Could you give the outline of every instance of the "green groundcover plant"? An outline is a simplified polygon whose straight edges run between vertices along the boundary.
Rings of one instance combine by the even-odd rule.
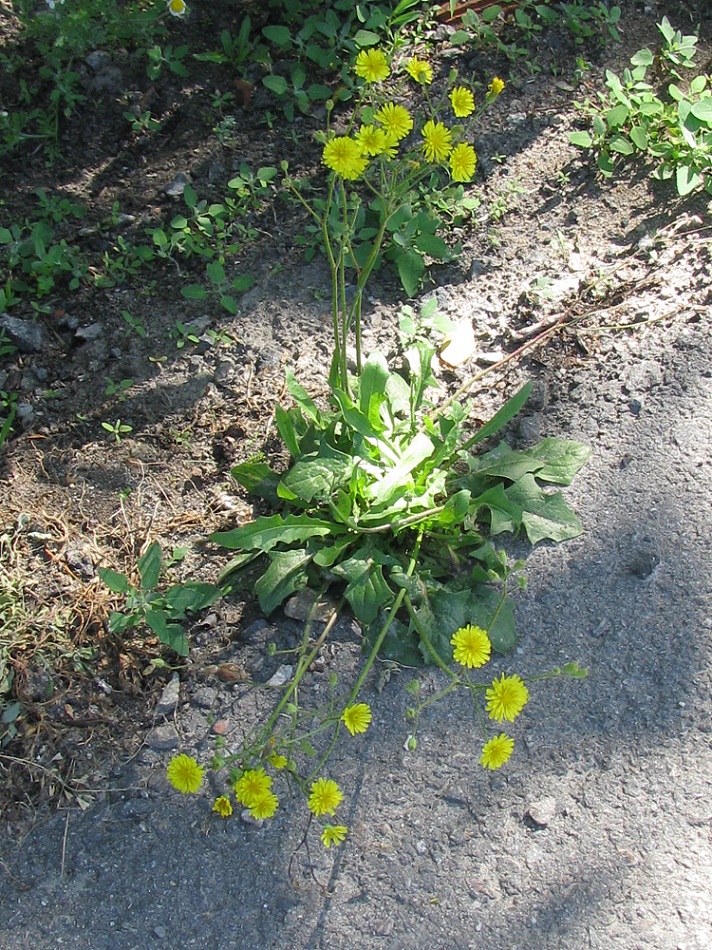
[[[292,593],[309,587],[315,604],[306,623],[293,674],[271,716],[233,752],[219,743],[209,768],[226,771],[227,789],[214,803],[215,814],[227,819],[237,805],[258,822],[276,815],[282,785],[304,799],[326,848],[344,841],[349,830],[336,813],[345,795],[326,767],[342,729],[356,741],[372,724],[372,707],[358,697],[377,656],[411,667],[434,663],[447,675],[448,685],[436,696],[420,701],[417,679],[413,682],[406,749],[416,748],[418,717],[427,706],[458,688],[468,690],[483,731],[479,764],[492,771],[507,763],[515,742],[501,724],[514,722],[527,704],[531,684],[548,676],[586,676],[576,663],[525,679],[512,671],[482,682],[476,673],[496,654],[507,654],[517,642],[510,592],[524,585],[522,561],[513,563],[492,541],[500,534],[524,532],[532,543],[576,537],[582,527],[556,486],[568,485],[590,452],[578,442],[548,438],[520,452],[494,439],[523,406],[531,389],[527,383],[484,426],[472,426],[471,379],[449,398],[442,398],[432,368],[436,350],[426,329],[439,323],[431,303],[416,322],[408,308],[401,319],[399,357],[390,363],[381,352],[364,353],[361,335],[362,301],[367,282],[384,255],[394,247],[399,271],[419,277],[429,259],[442,257],[443,245],[426,224],[413,226],[416,187],[436,174],[444,181],[468,182],[475,173],[477,156],[469,138],[477,112],[475,88],[452,74],[440,95],[433,94],[433,68],[424,58],[390,59],[379,47],[368,47],[356,57],[354,108],[336,129],[330,124],[321,140],[323,166],[329,171],[323,197],[309,203],[291,178],[285,180],[317,224],[333,279],[333,348],[328,405],[318,406],[290,371],[286,377],[292,405],[276,407],[275,425],[292,459],[282,473],[258,457],[231,470],[238,483],[272,510],[245,525],[212,535],[212,541],[235,552],[218,581],[233,591],[253,589],[265,614],[272,614]],[[307,709],[298,701],[299,687],[341,612],[346,606],[361,625],[366,660],[355,683],[345,690],[332,673],[329,700],[320,710]],[[167,777],[180,792],[193,793],[201,787],[205,769],[191,756],[179,754],[168,764]],[[313,618],[321,595],[329,589],[340,601],[317,636]],[[484,106],[493,103],[505,84],[495,77],[484,94]],[[423,108],[404,104],[422,98]]]
[[[665,16],[658,26],[664,40],[656,55],[648,48],[641,49],[631,59],[631,67],[620,76],[609,70],[605,71],[607,92],[598,94],[598,102],[585,101],[576,105],[591,122],[591,129],[570,133],[570,144],[595,152],[599,173],[608,178],[614,174],[616,163],[636,158],[652,165],[654,177],[663,180],[674,179],[678,194],[682,196],[703,188],[712,195],[712,91],[709,74],[701,72],[688,81],[678,70],[694,70],[698,39],[696,35],[681,35]]]

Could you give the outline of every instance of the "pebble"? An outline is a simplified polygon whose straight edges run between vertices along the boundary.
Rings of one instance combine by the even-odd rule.
[[[179,701],[180,681],[178,673],[174,673],[170,681],[164,688],[156,708],[156,715],[169,716],[175,712]]]
[[[292,676],[293,672],[293,667],[290,665],[281,665],[267,682],[266,685],[270,687],[280,687],[288,683]]]
[[[4,313],[0,318],[0,330],[4,330],[14,345],[23,353],[41,352],[46,343],[46,336],[41,326],[33,321],[20,319]]]
[[[304,589],[289,599],[284,609],[286,616],[297,620],[304,621],[308,619],[316,598],[314,592],[308,589]],[[318,622],[326,623],[337,606],[336,602],[324,596],[318,602],[313,619]]]
[[[156,751],[167,751],[178,747],[180,741],[178,733],[175,727],[171,724],[167,724],[156,727],[149,732],[146,737],[146,743],[148,747]]]
[[[545,828],[553,821],[556,816],[556,799],[551,796],[547,796],[532,803],[528,808],[525,814],[534,824],[541,828]]]
[[[217,697],[218,693],[217,689],[210,687],[202,687],[196,690],[192,698],[192,703],[200,708],[207,709],[211,708]]]
[[[189,184],[190,180],[187,174],[183,172],[178,172],[174,179],[163,188],[164,193],[170,197],[179,197],[183,195],[186,186]]]

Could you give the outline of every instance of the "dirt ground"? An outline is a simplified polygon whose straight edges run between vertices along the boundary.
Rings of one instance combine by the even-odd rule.
[[[485,419],[524,381],[534,380],[533,396],[507,436],[518,447],[552,434],[589,443],[592,457],[565,495],[584,523],[584,535],[562,545],[509,543],[525,559],[529,586],[515,601],[521,644],[493,670],[535,673],[574,660],[591,670],[587,680],[539,682],[515,730],[516,752],[505,768],[488,775],[477,763],[478,733],[466,700],[451,696],[422,714],[417,751],[406,752],[408,685],[417,671],[379,668],[364,689],[375,719],[368,733],[336,748],[332,768],[346,794],[349,836],[342,848],[324,851],[297,801],[261,827],[211,815],[215,781],[199,797],[180,797],[165,780],[165,765],[178,748],[206,762],[215,748],[216,724],[230,747],[272,707],[272,693],[219,673],[231,664],[264,684],[281,664],[265,647],[292,645],[300,625],[279,611],[265,622],[253,602],[221,601],[190,630],[191,656],[173,670],[155,666],[165,652],[147,636],[113,642],[104,625],[111,599],[95,575],[100,564],[128,571],[148,539],[189,548],[177,574],[214,580],[226,557],[204,539],[253,512],[228,470],[258,451],[279,452],[270,424],[288,365],[313,394],[322,393],[329,352],[328,274],[318,259],[307,265],[295,240],[305,224],[287,204],[256,208],[235,269],[257,278],[232,318],[214,303],[185,302],[168,266],[156,282],[133,280],[103,291],[85,289],[54,302],[38,348],[2,363],[3,388],[21,392],[23,427],[2,450],[1,527],[38,623],[66,609],[75,625],[74,653],[62,659],[48,628],[43,654],[19,667],[15,694],[24,704],[19,737],[0,752],[4,839],[0,843],[0,947],[142,950],[147,947],[407,950],[712,949],[712,595],[711,591],[712,379],[710,214],[706,197],[678,200],[672,188],[633,168],[604,183],[566,137],[577,124],[573,100],[602,87],[605,68],[620,70],[639,47],[654,44],[663,13],[684,32],[699,24],[708,62],[712,30],[706,2],[622,3],[622,42],[594,51],[580,87],[574,79],[575,51],[540,41],[542,63],[561,65],[509,82],[478,138],[480,215],[457,234],[464,252],[455,264],[435,268],[420,300],[436,295],[440,312],[474,325],[478,352],[461,370],[438,369],[445,387],[513,352],[557,319],[557,332],[487,376],[475,392]],[[245,108],[234,148],[223,148],[205,132],[203,119],[212,73],[199,74],[190,89],[161,85],[152,91],[120,70],[106,101],[129,88],[172,114],[169,133],[155,141],[130,139],[108,108],[76,143],[69,167],[10,161],[1,173],[10,218],[37,187],[60,189],[91,209],[72,239],[97,245],[108,239],[100,224],[118,200],[128,234],[177,206],[163,189],[184,172],[198,191],[221,188],[241,164],[279,165],[286,136],[261,124],[261,92]],[[304,687],[319,699],[330,671],[347,678],[361,662],[357,628],[343,617]],[[386,273],[374,285],[366,319],[366,346],[392,347],[402,296]],[[289,144],[290,166],[316,164],[307,134]],[[133,427],[119,443],[110,442],[100,422],[119,417]],[[199,343],[176,346],[177,319],[198,329]],[[105,379],[133,381],[122,402],[105,394]],[[157,706],[175,671],[180,691],[162,715]],[[425,696],[444,685],[440,672],[420,672]],[[485,77],[492,66],[475,53],[465,64]],[[147,336],[127,332],[124,310],[148,329]]]

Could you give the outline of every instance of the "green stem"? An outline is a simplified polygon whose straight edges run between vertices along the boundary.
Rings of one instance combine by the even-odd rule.
[[[406,607],[413,623],[415,626],[428,651],[437,665],[448,675],[448,677],[456,683],[460,683],[460,678],[442,659],[435,649],[423,625],[416,614],[410,599],[406,593]]]
[[[396,596],[394,603],[391,607],[387,618],[376,640],[366,663],[351,692],[347,705],[349,706],[353,704],[371,668],[382,645],[387,633],[401,606],[406,593],[405,589],[401,588]],[[406,574],[407,578],[412,576],[416,566],[424,532],[422,528],[418,535]]]

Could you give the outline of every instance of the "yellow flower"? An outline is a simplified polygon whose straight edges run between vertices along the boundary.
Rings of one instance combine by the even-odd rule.
[[[504,734],[492,738],[484,745],[479,762],[487,769],[494,770],[506,763],[512,754],[514,743],[513,739]]]
[[[453,657],[455,661],[468,668],[477,668],[482,666],[489,660],[491,652],[491,644],[487,632],[479,627],[469,624],[457,630],[449,642],[454,646]]]
[[[497,96],[503,91],[505,84],[503,80],[496,76],[490,83],[488,87],[488,94],[491,98],[495,98]]]
[[[386,149],[387,134],[384,129],[371,125],[362,125],[356,137],[364,153],[369,156],[375,156],[380,154]]]
[[[375,49],[366,50],[362,49],[357,56],[355,66],[355,73],[369,83],[374,83],[381,82],[389,76],[390,70],[385,56],[382,51]]]
[[[287,767],[288,763],[288,759],[283,755],[275,753],[273,753],[269,756],[268,760],[273,767],[278,770],[281,770]]]
[[[227,818],[231,816],[233,812],[232,804],[227,796],[219,796],[214,803],[212,810],[222,817]]]
[[[321,840],[325,847],[328,848],[333,844],[339,844],[343,842],[348,831],[347,826],[335,825],[326,825],[323,830],[321,836]]]
[[[454,147],[449,157],[449,161],[451,174],[453,180],[459,182],[465,182],[471,180],[475,172],[477,161],[477,157],[474,148],[470,145],[466,143],[460,143]]]
[[[424,126],[422,132],[424,143],[424,148],[426,159],[431,162],[444,160],[449,154],[452,148],[451,141],[451,130],[449,129],[440,122],[436,122],[429,120]]]
[[[267,774],[263,768],[246,770],[237,781],[234,786],[234,792],[237,799],[244,806],[251,808],[255,799],[261,796],[269,790],[272,784],[272,778]]]
[[[167,777],[173,786],[182,793],[196,793],[201,786],[205,769],[199,765],[193,757],[181,754],[171,760],[166,771]]]
[[[170,14],[177,17],[183,17],[187,11],[187,6],[184,0],[168,0],[167,4],[167,8]]]
[[[265,790],[253,797],[249,809],[250,815],[254,818],[260,820],[273,817],[278,806],[278,800],[276,795],[270,790]]]
[[[457,86],[450,92],[449,96],[455,117],[462,118],[467,117],[473,113],[475,109],[475,104],[473,95],[471,91],[465,87],[461,86]]]
[[[375,117],[383,126],[386,132],[392,135],[399,141],[407,136],[413,128],[413,120],[409,112],[405,107],[391,103],[387,103],[376,112]]]
[[[385,131],[385,144],[381,154],[385,158],[389,160],[396,157],[398,148],[398,138],[393,134]]]
[[[512,722],[521,711],[528,700],[528,690],[521,678],[515,674],[508,676],[502,675],[500,679],[494,678],[491,687],[486,690],[487,710],[490,718],[499,722],[505,719]]]
[[[358,178],[364,171],[368,163],[368,158],[364,156],[361,144],[354,139],[342,136],[333,138],[324,146],[322,160],[326,166],[346,179],[352,180]]]
[[[324,814],[334,814],[336,808],[342,800],[343,796],[336,782],[332,780],[322,778],[313,782],[311,788],[311,793],[308,800],[308,808],[317,816]]]
[[[362,733],[366,731],[371,721],[372,717],[370,706],[366,703],[359,703],[352,706],[347,707],[340,718],[352,736],[358,733]]]
[[[432,68],[428,62],[414,56],[406,62],[405,67],[408,74],[417,82],[421,84],[431,84],[433,77]]]

